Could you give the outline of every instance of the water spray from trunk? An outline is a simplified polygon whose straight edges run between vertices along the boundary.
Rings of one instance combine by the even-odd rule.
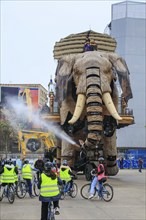
[[[73,145],[76,144],[67,134],[63,131],[62,130],[59,126],[52,122],[47,122],[40,118],[40,116],[39,111],[37,111],[24,104],[24,103],[16,98],[11,98],[13,97],[9,98],[8,97],[7,101],[11,110],[12,113],[13,111],[13,115],[7,111],[6,112],[5,114],[11,125],[14,129],[16,131],[20,130],[20,124],[22,121],[27,122],[25,121],[30,122],[30,118],[33,124],[37,125],[40,129],[41,130],[46,132],[46,130],[51,132],[55,134],[56,136],[57,137],[66,141]]]

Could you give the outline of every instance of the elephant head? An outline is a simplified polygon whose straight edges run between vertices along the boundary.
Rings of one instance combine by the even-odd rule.
[[[132,97],[129,78],[129,72],[126,65],[124,60],[115,53],[109,53],[103,52],[93,51],[80,54],[69,55],[62,57],[59,61],[56,73],[57,77],[57,82],[58,100],[60,104],[60,110],[61,124],[67,123],[68,124],[76,124],[79,120],[84,121],[85,117],[87,121],[87,128],[88,132],[87,137],[85,141],[85,147],[88,149],[94,149],[100,141],[103,134],[103,122],[105,115],[109,115],[117,121],[122,119],[117,111],[118,95],[115,82],[118,76],[125,100],[128,101],[128,99]]]

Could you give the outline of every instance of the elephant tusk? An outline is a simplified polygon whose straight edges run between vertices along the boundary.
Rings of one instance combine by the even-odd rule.
[[[109,112],[113,117],[114,118],[117,120],[122,120],[122,119],[119,115],[112,100],[110,93],[106,92],[108,93],[104,93],[102,96],[104,102],[107,108],[107,109]]]
[[[86,96],[82,94],[79,94],[78,96],[76,105],[74,113],[71,119],[71,120],[68,121],[69,124],[74,124],[80,117],[84,108],[86,99]]]

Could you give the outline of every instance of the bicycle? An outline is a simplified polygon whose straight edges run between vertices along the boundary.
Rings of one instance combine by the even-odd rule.
[[[102,199],[107,202],[111,201],[113,198],[114,193],[113,188],[109,183],[105,183],[103,182],[100,184],[102,184],[100,192],[99,193],[99,189],[96,187],[95,187],[93,195],[96,196],[94,195],[98,194],[98,196],[101,200]],[[81,196],[85,199],[88,199],[90,194],[90,191],[92,180],[91,183],[86,183],[88,184],[83,185],[80,191]],[[91,175],[93,176],[92,172],[91,170]]]
[[[78,192],[78,188],[77,184],[73,182],[72,189],[71,187],[71,183],[69,182],[65,182],[65,184],[63,184],[60,190],[61,195],[61,199],[62,201],[65,197],[67,195],[72,196],[70,197],[75,198],[76,197]]]
[[[17,187],[16,190],[16,195],[19,196],[17,197],[21,199],[25,197],[28,191],[29,194],[29,192],[28,186],[26,180],[21,180],[19,176]],[[32,186],[35,196],[39,196],[38,182],[36,177],[34,175],[33,183],[32,181]]]
[[[4,186],[4,189],[1,196],[0,197],[0,201],[2,201],[4,197],[8,198],[9,203],[12,204],[14,203],[15,197],[15,188],[13,184],[6,184],[8,185]],[[2,190],[2,186],[1,184],[0,190]]]
[[[50,203],[49,201],[48,208],[48,220],[55,220],[55,216],[54,207],[53,201],[51,201]]]
[[[40,192],[40,190],[38,188],[38,181],[35,175],[32,183],[32,186],[35,196],[39,196]]]

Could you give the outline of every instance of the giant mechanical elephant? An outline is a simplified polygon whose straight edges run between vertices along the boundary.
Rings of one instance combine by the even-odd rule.
[[[88,52],[63,56],[58,62],[58,65],[56,70],[57,86],[57,94],[60,110],[61,125],[66,132],[71,135],[74,140],[83,139],[84,141],[84,147],[90,160],[94,160],[97,159],[97,151],[101,150],[100,146],[102,146],[103,154],[106,161],[108,175],[116,175],[118,171],[116,160],[117,153],[116,142],[116,128],[118,121],[123,120],[117,112],[118,104],[118,92],[116,84],[116,80],[119,80],[125,103],[132,97],[132,95],[129,78],[129,72],[125,61],[115,53],[111,53],[95,51]],[[62,150],[61,155],[63,159],[65,158],[69,160],[73,163],[75,155],[75,147],[67,142],[62,141]]]

